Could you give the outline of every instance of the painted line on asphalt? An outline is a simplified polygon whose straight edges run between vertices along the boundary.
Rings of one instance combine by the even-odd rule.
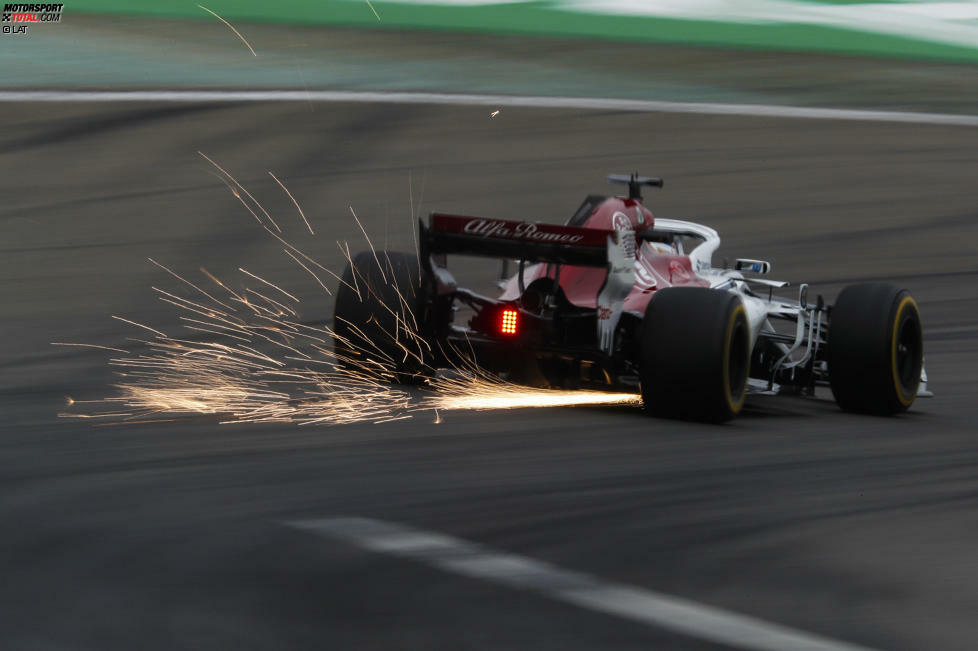
[[[304,90],[153,90],[113,91],[80,90],[74,91],[7,91],[0,91],[0,102],[262,102],[285,101],[404,103],[450,105],[474,105],[495,108],[519,107],[615,110],[639,112],[677,113],[827,120],[845,120],[978,127],[978,115],[961,115],[951,114],[746,104],[672,102],[668,101],[562,97],[396,92]]]
[[[488,547],[442,534],[366,518],[345,517],[285,522],[288,526],[345,542],[373,552],[387,554],[420,562],[448,572],[520,589],[529,590],[558,601],[708,641],[744,649],[767,651],[803,650],[808,651],[867,651],[864,647],[820,636],[662,593],[634,586],[604,581],[588,574],[567,570],[523,556],[494,550]]]

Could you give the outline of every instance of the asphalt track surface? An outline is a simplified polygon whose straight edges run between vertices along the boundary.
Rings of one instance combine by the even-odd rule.
[[[396,557],[288,527],[286,521],[366,517],[437,532],[614,582],[653,590],[855,644],[892,649],[968,649],[978,640],[978,434],[976,401],[978,353],[978,188],[974,174],[978,129],[958,127],[574,110],[498,108],[298,103],[275,104],[9,104],[0,138],[3,197],[0,219],[0,646],[11,649],[408,648],[592,649],[720,648],[700,639]],[[353,205],[377,245],[411,249],[411,201],[428,209],[561,222],[587,193],[605,191],[605,173],[638,171],[666,177],[666,188],[647,197],[658,216],[703,220],[725,237],[719,255],[770,259],[774,277],[807,282],[830,301],[845,283],[888,278],[914,292],[924,317],[927,367],[935,396],[900,418],[882,419],[841,414],[829,397],[749,399],[743,416],[723,427],[648,419],[635,409],[583,408],[447,414],[439,425],[423,417],[391,424],[326,427],[217,424],[214,420],[96,427],[87,421],[59,419],[67,395],[80,400],[112,395],[105,351],[50,346],[52,340],[126,347],[137,334],[110,314],[177,331],[177,317],[149,288],[177,286],[147,256],[197,279],[199,265],[224,278],[243,265],[301,296],[304,320],[327,319],[332,306],[213,175],[198,150],[218,161],[264,203],[298,245],[333,269],[342,265],[334,240],[363,241],[348,208]],[[303,206],[318,235],[309,236],[268,170],[283,180]],[[456,268],[465,282],[488,287],[496,268],[471,263]]]

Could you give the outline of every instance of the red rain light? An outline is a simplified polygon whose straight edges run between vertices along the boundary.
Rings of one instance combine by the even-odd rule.
[[[514,335],[517,333],[518,321],[518,311],[511,309],[504,309],[501,313],[499,325],[500,333],[508,335]]]

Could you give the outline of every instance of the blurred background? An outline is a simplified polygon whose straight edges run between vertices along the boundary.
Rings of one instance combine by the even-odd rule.
[[[874,107],[969,112],[975,101],[976,24],[978,11],[974,2],[855,2],[836,0],[779,0],[671,2],[667,0],[395,1],[340,0],[267,2],[212,2],[205,7],[240,28],[258,56],[245,58],[246,46],[213,15],[196,3],[83,0],[66,5],[62,23],[36,26],[28,37],[2,39],[0,49],[7,64],[4,87],[95,87],[320,88],[518,94]]]
[[[127,2],[66,1],[60,22],[31,24],[27,34],[0,34],[0,190],[0,522],[0,646],[13,649],[242,648],[786,648],[770,639],[721,643],[709,636],[572,606],[540,593],[449,573],[284,524],[359,516],[447,534],[612,582],[736,612],[834,640],[876,648],[973,648],[978,631],[975,416],[978,315],[978,2],[572,0],[292,1]],[[770,259],[774,278],[807,283],[830,302],[845,284],[880,279],[910,288],[922,310],[930,387],[937,395],[896,420],[843,415],[826,392],[813,399],[753,397],[737,422],[721,427],[649,419],[633,408],[602,407],[453,414],[388,423],[331,427],[221,424],[215,419],[106,426],[59,417],[69,403],[114,395],[109,351],[51,346],[51,342],[79,342],[140,351],[140,331],[110,317],[117,315],[175,334],[186,324],[150,288],[183,289],[148,257],[200,283],[202,268],[240,288],[242,266],[301,298],[300,318],[313,325],[330,321],[333,301],[254,220],[199,153],[225,168],[275,216],[289,240],[336,273],[345,263],[336,241],[366,248],[351,206],[378,247],[412,250],[415,219],[435,210],[505,218],[565,222],[586,194],[608,192],[605,174],[637,171],[666,178],[665,189],[646,194],[655,215],[705,222],[724,238],[717,257]],[[214,96],[107,100],[88,91],[269,91],[264,101]],[[467,262],[452,267],[461,283],[490,292],[498,267]],[[321,91],[425,94],[402,96],[323,98]],[[309,218],[311,235],[270,172],[284,183]],[[674,103],[588,107],[587,99]],[[847,109],[841,114],[792,114],[792,107]],[[528,98],[563,98],[561,107],[535,106]],[[22,91],[79,91],[46,100]]]

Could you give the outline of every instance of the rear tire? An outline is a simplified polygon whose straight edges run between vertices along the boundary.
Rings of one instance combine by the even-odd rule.
[[[923,360],[922,329],[918,307],[908,291],[885,283],[865,283],[844,288],[832,309],[829,327],[827,357],[830,385],[837,404],[845,411],[881,415],[891,415],[907,410],[915,399],[919,385]]]
[[[424,382],[432,372],[426,361],[431,359],[425,322],[426,293],[429,287],[426,276],[419,268],[417,255],[397,251],[359,252],[346,267],[336,294],[334,313],[334,349],[342,368],[396,383],[413,384]]]
[[[739,297],[728,292],[692,287],[674,287],[657,290],[647,308],[640,330],[640,373],[643,399],[647,412],[653,415],[711,422],[723,422],[732,419],[741,411],[745,398],[750,362],[750,332],[746,311]]]

